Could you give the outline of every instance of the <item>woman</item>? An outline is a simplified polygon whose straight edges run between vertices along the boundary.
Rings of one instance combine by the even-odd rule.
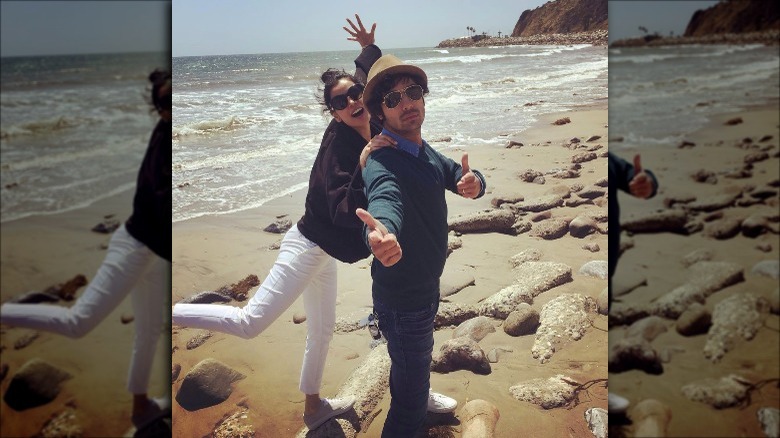
[[[372,150],[396,144],[390,137],[379,135],[381,126],[370,120],[370,116],[362,101],[363,84],[372,65],[382,54],[374,43],[375,23],[368,33],[357,15],[357,26],[347,19],[353,30],[343,28],[352,35],[349,39],[360,43],[363,51],[355,61],[357,69],[355,75],[332,69],[322,74],[323,92],[321,102],[324,112],[330,113],[333,118],[326,130],[311,172],[304,216],[287,232],[281,244],[278,257],[269,274],[246,306],[240,308],[224,305],[196,304],[176,304],[173,308],[173,323],[182,326],[220,331],[248,339],[257,336],[283,313],[302,293],[307,317],[307,338],[299,388],[305,395],[304,421],[309,429],[314,429],[332,417],[350,409],[355,399],[321,399],[319,393],[324,366],[336,319],[335,312],[337,290],[336,259],[350,264],[371,255],[361,236],[362,223],[355,214],[355,209],[367,205],[361,174],[361,165]],[[437,407],[448,400],[442,396],[433,394]]]
[[[114,310],[131,291],[135,325],[135,336],[127,387],[133,395],[132,422],[139,430],[161,416],[170,414],[170,396],[163,399],[149,399],[147,392],[156,345],[164,325],[166,299],[170,296],[171,242],[170,224],[171,220],[171,76],[169,72],[156,70],[148,76],[152,84],[151,99],[160,118],[153,132],[138,175],[132,215],[112,236],[104,261],[80,298],[69,308],[51,305],[6,303],[0,307],[0,323],[9,325],[53,332],[74,338],[84,337]]]

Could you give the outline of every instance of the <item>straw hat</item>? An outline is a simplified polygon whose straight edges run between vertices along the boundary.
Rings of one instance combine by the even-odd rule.
[[[422,82],[420,85],[427,89],[427,76],[423,70],[418,67],[403,62],[393,55],[384,55],[375,62],[369,72],[366,86],[364,90],[364,101],[366,105],[370,105],[371,100],[373,100],[372,92],[375,86],[382,81],[385,76],[389,74],[407,74],[419,78]]]

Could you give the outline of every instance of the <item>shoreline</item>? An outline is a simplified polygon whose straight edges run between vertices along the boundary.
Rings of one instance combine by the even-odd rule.
[[[609,48],[639,47],[654,47],[680,45],[730,45],[763,44],[769,46],[775,46],[780,45],[780,30],[773,29],[759,32],[714,34],[703,36],[676,36],[666,37],[658,35],[647,35],[643,37],[620,39],[609,44]]]
[[[434,48],[475,47],[504,46],[511,45],[559,45],[590,44],[596,46],[606,46],[608,38],[608,30],[598,30],[594,31],[560,34],[540,34],[529,36],[509,37],[490,37],[480,38],[481,36],[453,38],[442,41]]]

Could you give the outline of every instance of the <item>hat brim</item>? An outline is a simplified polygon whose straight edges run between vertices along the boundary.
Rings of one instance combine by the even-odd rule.
[[[364,101],[367,106],[370,106],[372,101],[376,98],[382,98],[379,96],[374,97],[373,93],[375,86],[381,82],[387,75],[409,75],[417,78],[421,81],[420,85],[427,89],[427,76],[421,68],[408,64],[398,64],[387,67],[378,72],[369,79],[364,90]]]

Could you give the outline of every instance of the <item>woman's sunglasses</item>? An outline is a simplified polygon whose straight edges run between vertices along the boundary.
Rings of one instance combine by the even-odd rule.
[[[384,96],[383,102],[386,107],[391,109],[396,107],[402,101],[402,93],[414,101],[421,99],[424,93],[422,86],[417,84],[413,84],[402,90],[391,91]]]
[[[348,97],[354,101],[358,100],[362,97],[364,86],[358,83],[350,87],[345,94],[336,95],[331,97],[331,108],[334,110],[341,110],[345,109],[348,105]]]

